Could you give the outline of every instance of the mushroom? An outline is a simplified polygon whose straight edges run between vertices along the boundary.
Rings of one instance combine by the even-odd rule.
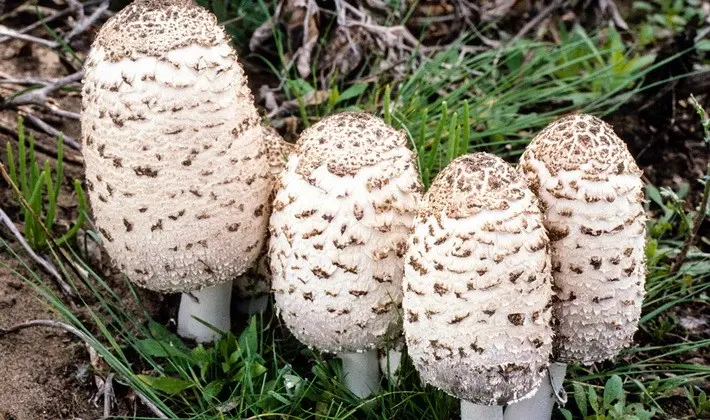
[[[545,212],[545,226],[551,239],[552,265],[556,297],[553,310],[555,334],[551,383],[533,399],[507,410],[506,419],[550,418],[555,396],[551,390],[561,392],[567,362],[589,364],[611,358],[631,342],[639,320],[644,293],[645,265],[644,257],[646,216],[643,207],[643,185],[640,171],[625,144],[614,132],[612,127],[598,118],[588,115],[572,115],[552,123],[535,137],[521,157],[519,169],[526,177],[531,188],[539,197]]]
[[[406,241],[421,194],[416,155],[406,147],[407,139],[404,132],[395,130],[376,117],[362,113],[342,113],[324,119],[303,132],[279,179],[270,222],[270,261],[276,305],[286,324],[296,338],[308,346],[326,352],[337,353],[342,360],[346,386],[361,398],[379,390],[379,371],[377,349],[401,333],[400,308],[402,295],[401,282]]]
[[[461,399],[462,419],[501,419],[503,414],[501,405],[530,397],[539,385],[547,367],[552,344],[551,311],[550,299],[552,295],[548,238],[543,226],[537,199],[514,169],[498,157],[484,152],[458,157],[438,175],[425,195],[416,218],[405,258],[403,311],[405,335],[409,354],[423,381]]]
[[[236,278],[233,283],[238,300],[237,311],[250,315],[257,313],[263,313],[266,309],[271,286],[271,275],[268,260],[268,241],[266,241],[255,266]],[[285,166],[289,154],[293,151],[294,145],[285,141],[275,129],[269,126],[263,127],[270,172],[271,176],[275,178],[280,174]],[[275,192],[273,190],[268,202],[272,202]]]
[[[87,58],[82,100],[82,138],[88,188],[96,223],[106,250],[118,267],[137,285],[161,292],[183,292],[178,319],[178,334],[201,342],[212,340],[218,333],[199,322],[196,317],[223,331],[230,328],[231,281],[254,263],[265,239],[270,208],[268,200],[272,187],[262,129],[244,73],[224,31],[217,23],[216,17],[190,0],[137,0],[118,13],[102,27]]]

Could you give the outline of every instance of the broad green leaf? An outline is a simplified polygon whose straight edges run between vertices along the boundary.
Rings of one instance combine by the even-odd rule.
[[[579,410],[583,416],[588,416],[588,411],[587,398],[585,394],[584,388],[581,384],[575,383],[573,385],[574,393],[573,393],[575,401]]]
[[[603,396],[603,404],[605,409],[609,408],[614,400],[620,399],[620,397],[623,392],[623,383],[621,378],[617,375],[612,375],[607,381],[605,385]]]
[[[338,103],[360,96],[367,88],[369,84],[361,83],[357,83],[352,85],[340,94],[336,102]]]
[[[568,410],[564,408],[559,408],[559,410],[565,419],[566,420],[573,420],[573,416],[571,412]]]
[[[218,395],[221,391],[224,385],[224,380],[217,380],[210,383],[206,386],[203,391],[203,397],[205,401],[209,401]]]
[[[172,395],[179,393],[193,385],[189,382],[176,378],[163,376],[158,378],[146,375],[137,375],[139,379],[152,388]]]
[[[595,388],[594,388],[590,386],[587,390],[589,404],[593,411],[598,414],[600,413],[600,409],[598,401],[598,397]]]

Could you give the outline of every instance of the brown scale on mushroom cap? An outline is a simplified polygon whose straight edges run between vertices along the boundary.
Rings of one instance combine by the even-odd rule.
[[[535,137],[521,157],[519,168],[545,208],[545,226],[550,233],[556,298],[554,308],[556,336],[554,346],[554,356],[557,361],[591,363],[611,358],[631,343],[639,320],[644,293],[645,269],[645,215],[643,207],[643,185],[640,171],[624,142],[614,133],[612,127],[596,117],[585,115],[573,115],[552,123]]]
[[[409,354],[424,381],[457,397],[477,404],[500,405],[528,397],[538,387],[547,366],[552,344],[551,311],[549,303],[552,294],[548,242],[537,199],[514,169],[501,159],[489,154],[478,153],[460,157],[452,162],[435,178],[420,207],[408,245],[405,262],[403,313],[405,334]]]
[[[401,282],[407,239],[421,193],[415,154],[407,148],[405,134],[388,126],[381,120],[366,114],[347,113],[328,117],[303,132],[284,170],[280,175],[270,223],[271,236],[269,254],[276,305],[287,326],[300,341],[311,347],[330,352],[354,352],[380,347],[400,333]]]
[[[517,200],[522,199],[528,187],[517,182],[518,176],[507,163],[492,155],[483,153],[477,153],[460,160],[454,168],[445,170],[442,174],[443,178],[436,189],[429,193],[429,207],[424,210],[430,214],[435,214],[445,210],[447,216],[456,219],[468,217],[477,213],[483,209],[492,210],[504,210],[508,208],[510,200]],[[458,205],[450,206],[453,199]]]
[[[268,156],[270,171],[273,176],[278,176],[284,168],[288,158],[295,148],[295,145],[284,140],[277,130],[272,127],[268,126],[264,128],[264,139]]]
[[[268,294],[271,289],[271,273],[269,268],[268,253],[268,240],[266,242],[255,266],[234,280],[234,289],[237,295],[241,299],[246,299]],[[293,152],[295,145],[284,140],[277,130],[269,126],[264,126],[264,130],[266,149],[271,174],[276,184],[278,176],[284,169],[289,155]],[[275,188],[270,197],[269,202],[273,201],[276,192]]]
[[[610,125],[597,117],[590,115],[583,114],[564,117],[550,124],[535,137],[535,153],[537,158],[545,162],[550,174],[554,176],[560,171],[574,171],[584,166],[585,175],[602,177],[610,175],[635,175],[640,176],[641,172],[634,160],[628,158],[629,154],[627,146],[616,134]]]
[[[381,155],[394,149],[406,145],[406,136],[392,136],[392,129],[382,123],[380,119],[367,113],[357,112],[344,112],[332,116],[314,125],[310,130],[306,141],[299,141],[297,145],[298,153],[304,156],[296,170],[302,176],[309,177],[314,170],[325,165],[331,173],[337,176],[355,175],[361,168],[374,165],[381,160]],[[391,142],[375,142],[362,140],[371,138],[375,138],[390,137],[397,141]],[[334,141],[327,137],[334,137]],[[328,130],[324,132],[327,126]]]
[[[207,47],[213,47],[224,41],[226,36],[223,28],[217,24],[217,18],[207,10],[195,4],[193,0],[136,0],[106,22],[94,42],[104,47],[106,51],[106,59],[113,62],[128,58],[134,58],[138,56],[152,56],[163,58],[168,52],[184,47],[196,45]]]

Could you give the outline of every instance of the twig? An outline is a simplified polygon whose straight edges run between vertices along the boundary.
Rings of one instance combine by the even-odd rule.
[[[615,25],[620,28],[626,30],[630,29],[628,25],[622,17],[614,0],[598,0],[599,7],[603,12],[608,10],[611,14],[612,19]]]
[[[18,39],[26,41],[35,43],[52,49],[58,47],[59,43],[55,41],[51,41],[29,35],[23,34],[11,29],[4,26],[0,25],[0,34],[10,38]]]
[[[506,44],[510,45],[518,41],[524,36],[531,30],[537,26],[549,15],[556,9],[562,5],[563,0],[556,0],[550,4],[542,10],[532,19],[525,24],[518,32],[514,37],[509,40]]]
[[[691,231],[687,232],[683,247],[677,257],[670,271],[671,275],[677,273],[680,269],[688,253],[698,234],[700,227],[706,216],[708,207],[708,201],[710,201],[710,162],[707,166],[701,205],[693,221],[693,227]],[[692,94],[689,100],[700,116],[705,135],[705,141],[710,144],[710,120],[706,115],[705,111]]]
[[[168,416],[166,415],[154,404],[140,391],[136,389],[132,389],[138,396],[142,403],[149,409],[159,418],[164,419],[168,419]]]
[[[40,26],[50,22],[56,19],[64,16],[70,13],[72,9],[66,9],[59,12],[54,13],[39,20],[21,29],[16,31],[19,34],[24,34]],[[0,43],[3,43],[13,38],[9,36],[5,36],[0,38]]]
[[[28,85],[40,85],[45,86],[49,84],[56,83],[57,79],[46,79],[34,77],[30,77],[16,78],[9,74],[0,71],[0,77],[3,77],[0,80],[0,84],[5,84]],[[71,83],[66,85],[67,86],[73,85]]]
[[[72,148],[77,150],[81,150],[81,145],[72,137],[67,135],[60,131],[56,129],[39,118],[31,114],[22,112],[22,116],[42,130],[51,135],[56,137],[62,134],[64,143]]]
[[[46,101],[51,94],[67,85],[80,81],[84,75],[84,71],[81,70],[68,76],[56,79],[50,81],[48,80],[44,87],[26,92],[17,96],[10,98],[2,103],[3,106],[15,106],[32,104],[33,105],[45,105]]]
[[[88,18],[84,17],[82,11],[82,18],[79,22],[63,39],[67,44],[76,36],[84,32],[87,28],[93,24],[108,10],[109,4],[108,0],[104,0],[99,6]]]
[[[71,303],[71,300],[77,296],[72,289],[63,279],[56,268],[50,261],[35,253],[33,249],[29,245],[9,217],[1,207],[0,209],[0,219],[8,228],[13,234],[30,256],[48,272],[53,276],[63,294],[69,298]]]
[[[103,396],[104,400],[103,411],[103,418],[106,419],[110,417],[111,404],[113,397],[113,387],[112,383],[113,381],[114,373],[110,373],[105,380],[103,388]]]
[[[693,222],[693,229],[687,233],[685,239],[683,247],[676,258],[675,262],[670,271],[671,275],[677,273],[680,269],[688,253],[698,234],[701,225],[704,220],[707,210],[710,197],[710,162],[707,167],[705,184],[700,208]]]
[[[73,326],[63,322],[55,320],[50,320],[46,319],[44,320],[34,320],[23,323],[17,324],[6,329],[0,327],[0,337],[32,327],[37,327],[37,326],[54,328],[63,330],[72,334],[84,341],[88,343],[91,339],[86,334]]]

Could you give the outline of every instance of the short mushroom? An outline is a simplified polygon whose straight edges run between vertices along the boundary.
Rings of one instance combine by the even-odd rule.
[[[550,418],[556,396],[550,390],[561,390],[567,362],[589,364],[611,358],[631,342],[639,320],[644,293],[645,267],[644,253],[646,216],[643,207],[643,185],[640,171],[624,142],[615,134],[612,127],[598,118],[588,115],[572,115],[552,123],[536,136],[521,157],[519,169],[541,201],[545,214],[545,226],[551,239],[552,265],[556,297],[553,309],[555,335],[550,385],[531,400],[509,408],[505,413],[508,419]]]
[[[267,240],[255,266],[236,278],[233,283],[238,301],[237,310],[243,313],[250,315],[257,313],[263,313],[266,309],[271,288],[271,275],[268,260],[268,242]],[[281,173],[285,166],[289,154],[293,151],[294,145],[284,140],[274,128],[267,125],[264,129],[264,137],[268,158],[270,174],[275,178]],[[274,191],[270,197],[269,202],[273,201]]]
[[[405,259],[404,294],[403,304],[404,330],[410,356],[423,381],[461,399],[462,419],[501,419],[503,414],[501,405],[530,397],[539,385],[547,367],[552,345],[551,310],[550,300],[552,295],[548,241],[537,199],[514,169],[498,157],[485,153],[477,153],[456,158],[434,180],[429,191],[425,195],[416,218]]]
[[[304,344],[322,351],[336,353],[342,359],[346,385],[354,394],[363,397],[379,390],[379,369],[376,349],[401,333],[400,309],[402,295],[401,282],[407,238],[421,194],[421,188],[415,154],[406,147],[407,139],[404,132],[395,130],[376,117],[362,113],[341,113],[324,119],[303,132],[279,179],[270,222],[270,257],[276,306],[291,332]]]
[[[112,17],[100,30],[87,59],[82,99],[82,138],[88,188],[96,223],[106,250],[118,267],[136,284],[159,292],[193,292],[183,294],[178,317],[178,334],[200,341],[211,341],[218,334],[194,318],[199,318],[220,330],[230,329],[231,281],[254,263],[265,239],[270,208],[268,198],[272,188],[262,129],[244,74],[225,32],[217,23],[216,17],[190,0],[137,0]]]

